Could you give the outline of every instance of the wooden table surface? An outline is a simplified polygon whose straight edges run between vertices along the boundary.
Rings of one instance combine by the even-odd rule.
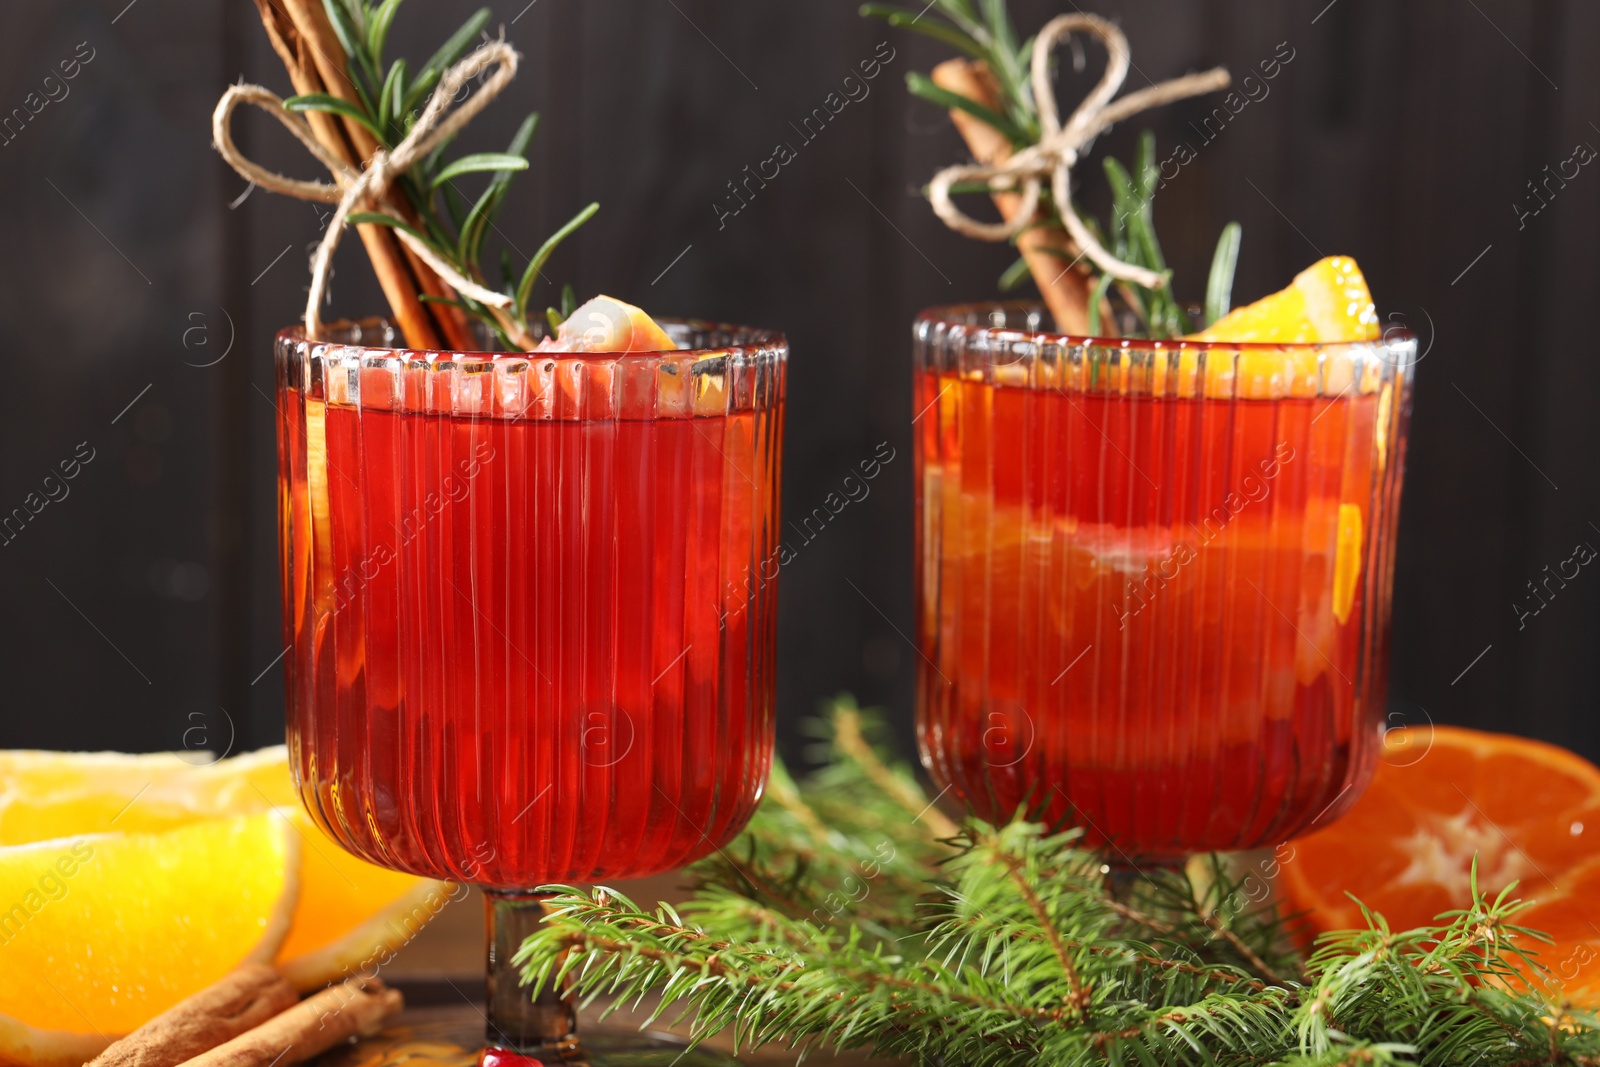
[[[375,1039],[326,1055],[319,1067],[431,1067],[472,1067],[476,1062],[476,1046],[466,1056],[455,1050],[448,1037],[467,1043],[480,1039],[483,1030],[484,904],[476,890],[469,897],[448,905],[381,970],[382,977],[407,995],[407,1009],[397,1025]],[[616,888],[644,907],[660,900],[678,901],[687,895],[674,875],[614,884]],[[786,1067],[796,1062],[796,1054],[777,1045],[745,1052],[739,1058],[752,1067]],[[891,1063],[851,1052],[837,1057],[814,1051],[806,1062],[852,1064]],[[602,1025],[610,1031],[637,1029],[646,1014],[618,1011]],[[578,1033],[594,1033],[599,1007],[581,1013]],[[706,1043],[708,1047],[731,1052],[731,1040],[720,1035]],[[658,1023],[656,1030],[675,1031]]]

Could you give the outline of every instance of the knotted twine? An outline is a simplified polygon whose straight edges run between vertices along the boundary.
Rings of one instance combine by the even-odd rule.
[[[280,97],[260,85],[232,85],[221,98],[213,114],[214,147],[243,178],[263,188],[299,199],[338,204],[312,259],[312,278],[305,311],[306,337],[317,340],[321,333],[320,309],[334,253],[350,214],[363,205],[380,203],[394,180],[467,125],[515,76],[520,55],[504,41],[492,41],[447,69],[405,138],[391,152],[379,148],[361,171],[351,167],[320,145],[304,115],[286,110]],[[298,180],[270,171],[247,159],[237,148],[231,136],[231,117],[240,104],[256,106],[274,116],[330,171],[332,182]],[[405,228],[393,227],[397,238],[458,292],[501,312],[512,305],[514,299],[469,279]],[[469,81],[490,67],[494,68],[474,93],[452,108]]]
[[[1112,103],[1130,68],[1128,40],[1118,27],[1097,15],[1079,13],[1059,16],[1046,24],[1035,39],[1031,59],[1031,83],[1041,126],[1040,142],[992,165],[953,165],[938,172],[929,184],[929,196],[936,215],[952,229],[966,236],[989,241],[1009,241],[1035,222],[1043,180],[1050,179],[1052,193],[1066,230],[1086,256],[1105,274],[1154,290],[1165,285],[1166,276],[1116,258],[1100,244],[1078,216],[1070,198],[1072,169],[1097,135],[1122,120],[1144,110],[1226,87],[1231,82],[1227,69],[1220,67],[1157,84],[1131,93]],[[1078,30],[1099,38],[1108,50],[1107,68],[1099,82],[1072,113],[1064,126],[1060,123],[1049,63],[1056,44]],[[962,181],[985,181],[992,191],[1014,191],[1020,183],[1023,195],[1019,209],[1009,221],[985,224],[963,213],[951,200],[951,186]]]

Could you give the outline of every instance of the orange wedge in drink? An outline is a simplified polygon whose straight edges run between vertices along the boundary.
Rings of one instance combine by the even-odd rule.
[[[556,336],[540,343],[538,350],[555,352],[644,353],[676,350],[677,346],[666,332],[647,314],[639,308],[608,296],[600,295],[578,307],[561,325]]]
[[[1204,352],[1204,381],[1192,387],[1208,396],[1268,399],[1337,395],[1351,385],[1356,369],[1339,346],[1376,340],[1381,334],[1371,294],[1354,259],[1334,255],[1318,261],[1300,273],[1288,287],[1229,313],[1204,331],[1181,338],[1181,342],[1211,342]],[[1201,350],[1187,346],[1180,363],[1188,373],[1199,364]]]
[[[1330,255],[1299,273],[1289,287],[1235,310],[1191,338],[1195,340],[1245,343],[1296,344],[1373,340],[1381,336],[1375,306],[1363,276],[1353,258]]]

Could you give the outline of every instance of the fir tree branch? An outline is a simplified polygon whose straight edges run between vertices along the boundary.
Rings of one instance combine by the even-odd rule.
[[[852,699],[848,704],[841,702],[837,704],[833,721],[835,743],[839,750],[856,763],[873,783],[886,795],[896,799],[916,819],[925,817],[933,837],[939,839],[953,838],[960,833],[960,828],[933,805],[906,775],[897,774],[886,765],[867,742],[863,733],[860,714]]]
[[[651,1020],[676,1012],[697,1039],[729,1029],[740,1046],[781,1041],[795,1048],[866,1048],[931,1067],[1020,1067],[1037,1063],[1093,1067],[1600,1067],[1600,1021],[1590,1009],[1551,998],[1533,950],[1541,937],[1516,922],[1525,906],[1503,892],[1446,915],[1433,926],[1395,932],[1370,912],[1363,928],[1326,935],[1303,962],[1281,949],[1282,922],[1270,909],[1234,910],[1246,883],[1215,861],[1208,877],[1152,872],[1119,900],[1106,890],[1103,856],[1081,847],[1078,832],[1052,833],[1037,825],[971,826],[942,844],[904,820],[905,803],[867,770],[854,741],[833,735],[831,764],[794,786],[800,802],[823,824],[821,838],[793,805],[769,796],[736,849],[749,855],[747,878],[722,857],[696,866],[702,885],[682,913],[663,904],[651,914],[603,888],[590,894],[559,886],[551,917],[517,954],[525,981],[535,986],[564,985],[585,1000],[612,995],[618,1004],[658,996]],[[870,749],[871,717],[842,702],[833,717]],[[861,892],[818,922],[809,909],[855,877]]]
[[[1021,862],[1017,857],[1003,854],[999,857],[1012,881],[1032,912],[1057,958],[1068,980],[1070,991],[1065,1000],[1069,1007],[1081,1017],[1090,1002],[1090,998],[1058,930],[1043,902],[1033,890],[1024,876]]]

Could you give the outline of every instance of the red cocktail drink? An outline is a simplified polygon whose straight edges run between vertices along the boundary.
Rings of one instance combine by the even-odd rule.
[[[1025,312],[988,308],[929,313],[918,323],[919,629],[922,652],[918,737],[931,773],[985,819],[1005,821],[1021,806],[1046,821],[1065,820],[1133,861],[1174,861],[1195,850],[1244,848],[1283,841],[1355,797],[1371,772],[1382,730],[1393,540],[1409,393],[1410,339],[1339,345],[1257,346],[1123,342],[1087,344],[1027,331]]]
[[[533,1006],[518,988],[508,959],[539,918],[535,889],[542,884],[644,876],[681,867],[732,839],[755,808],[767,779],[773,739],[775,582],[749,580],[775,551],[786,348],[782,336],[688,323],[667,326],[684,350],[656,353],[431,353],[391,350],[382,323],[335,328],[336,343],[307,343],[293,330],[279,336],[280,484],[291,764],[310,815],[346,848],[382,866],[484,886],[492,901],[490,1012],[495,1040],[517,1048],[571,1047],[570,1013],[555,1001]]]
[[[772,590],[746,591],[747,566],[771,550],[775,526],[781,361],[742,352],[634,356],[422,357],[331,346],[318,358],[286,340],[282,402],[293,759],[308,809],[345,847],[384,866],[494,887],[525,888],[552,881],[641,876],[679,867],[730,839],[752,812],[767,774],[772,740]]]

